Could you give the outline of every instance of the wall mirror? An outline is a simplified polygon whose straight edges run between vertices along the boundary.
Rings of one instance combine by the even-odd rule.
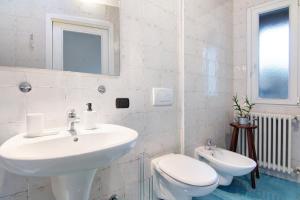
[[[119,0],[28,0],[24,1],[14,0],[6,0],[1,2],[0,9],[1,20],[0,27],[0,65],[5,66],[39,68],[43,68],[51,70],[72,71],[86,73],[114,75],[119,75],[120,71],[120,17],[119,10],[120,4]]]

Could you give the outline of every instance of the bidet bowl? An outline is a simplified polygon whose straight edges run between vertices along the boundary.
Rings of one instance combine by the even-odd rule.
[[[220,181],[219,184],[222,185],[228,185],[231,183],[233,176],[241,176],[250,173],[256,166],[256,162],[253,160],[247,157],[237,153],[220,148],[216,148],[213,150],[208,150],[203,146],[202,146],[195,149],[195,154],[199,160],[199,158],[205,161],[217,171],[220,177]]]

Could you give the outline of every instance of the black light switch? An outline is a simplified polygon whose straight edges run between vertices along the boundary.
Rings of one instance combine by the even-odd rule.
[[[129,108],[130,104],[129,98],[117,98],[116,101],[116,108]]]

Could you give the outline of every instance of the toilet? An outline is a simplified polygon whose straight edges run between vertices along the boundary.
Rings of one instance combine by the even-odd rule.
[[[214,169],[205,163],[190,157],[184,155],[178,154],[168,154],[163,156],[156,158],[151,161],[151,166],[153,178],[153,188],[156,195],[158,199],[169,200],[190,200],[194,197],[204,196],[210,193],[215,190],[218,185],[218,175]]]
[[[223,185],[225,186],[230,185],[234,176],[242,176],[247,174],[251,172],[256,166],[256,162],[253,160],[247,157],[237,153],[220,148],[216,148],[210,149],[204,146],[202,146],[195,149],[195,155],[196,159],[200,160],[205,162],[214,168],[217,172],[219,176],[219,185]]]

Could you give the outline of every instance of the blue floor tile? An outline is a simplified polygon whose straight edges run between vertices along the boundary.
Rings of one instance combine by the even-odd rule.
[[[230,186],[223,187],[221,186],[216,189],[213,193],[207,196],[199,198],[193,198],[193,200],[300,200],[300,184],[266,175],[261,174],[261,178],[257,180],[257,185],[256,189],[251,189],[251,184],[250,177],[246,176],[240,177],[235,178]]]

